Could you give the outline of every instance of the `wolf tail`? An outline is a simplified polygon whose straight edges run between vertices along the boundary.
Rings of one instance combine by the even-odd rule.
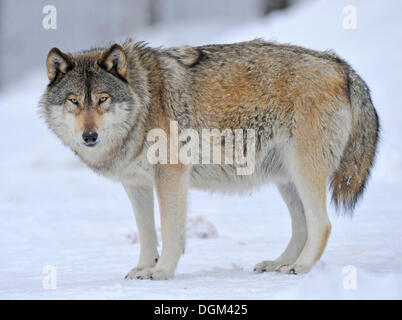
[[[349,65],[342,61],[347,75],[347,81],[352,112],[352,129],[346,146],[338,168],[333,174],[330,180],[330,186],[332,190],[332,200],[337,209],[342,207],[351,214],[356,204],[363,192],[373,164],[376,152],[379,135],[379,121],[378,116],[371,99],[369,90],[366,84]]]

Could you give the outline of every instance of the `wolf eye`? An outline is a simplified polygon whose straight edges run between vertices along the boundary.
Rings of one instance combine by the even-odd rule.
[[[101,97],[99,100],[99,104],[103,103],[104,102],[109,98],[105,96]]]
[[[78,105],[78,103],[77,99],[73,98],[68,99],[70,102],[76,105]]]

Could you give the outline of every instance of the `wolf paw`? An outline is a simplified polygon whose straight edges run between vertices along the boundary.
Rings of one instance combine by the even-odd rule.
[[[154,268],[151,272],[150,279],[153,280],[167,280],[171,278],[173,278],[173,272],[169,272],[168,270],[162,269],[158,269]]]
[[[286,265],[281,265],[276,268],[275,271],[280,272],[286,274],[301,274],[306,273],[312,268],[306,265],[294,264],[284,264]]]
[[[144,268],[136,267],[132,269],[125,277],[126,280],[136,279],[138,278],[137,276],[143,271],[145,270],[143,269],[151,269],[149,268]]]
[[[282,264],[280,263],[275,261],[271,261],[270,260],[266,261],[263,261],[254,266],[254,272],[259,273],[267,272],[271,272],[276,271],[276,268]]]
[[[163,269],[149,268],[134,268],[126,275],[125,279],[138,279],[142,280],[146,279],[157,280],[165,280],[169,279],[173,277],[173,273],[168,271],[168,270]]]

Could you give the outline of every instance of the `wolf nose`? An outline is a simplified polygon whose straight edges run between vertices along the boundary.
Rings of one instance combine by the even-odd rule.
[[[94,146],[96,143],[98,136],[97,132],[90,130],[88,130],[83,133],[82,137],[84,141],[87,146]]]

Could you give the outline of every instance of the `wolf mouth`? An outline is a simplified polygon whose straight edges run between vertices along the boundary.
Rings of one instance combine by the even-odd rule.
[[[84,146],[89,147],[94,147],[99,143],[97,142],[92,142],[94,143],[90,142],[92,143],[83,143]]]

